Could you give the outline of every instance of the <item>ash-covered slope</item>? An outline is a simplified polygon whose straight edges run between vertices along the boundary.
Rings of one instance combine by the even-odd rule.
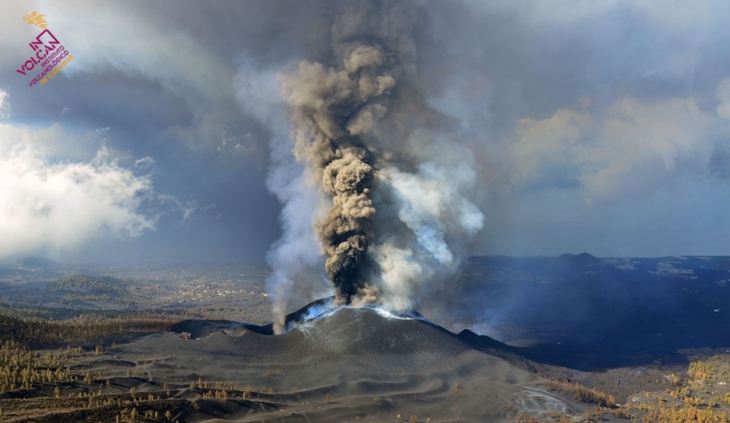
[[[331,307],[332,298],[324,298],[311,303],[286,316],[287,333],[274,335],[272,323],[261,326],[225,320],[185,320],[169,327],[168,331],[180,334],[190,334],[191,339],[205,338],[217,332],[222,332],[232,338],[247,337],[258,337],[257,343],[283,345],[287,344],[301,352],[307,351],[313,353],[331,352],[341,354],[409,354],[421,351],[433,351],[454,354],[469,348],[512,351],[512,348],[489,337],[462,333],[457,335],[429,321],[418,312],[396,315],[380,309],[368,307]]]
[[[208,336],[187,340],[169,333],[143,338],[123,347],[119,357],[154,356],[161,352],[174,351],[174,355],[150,370],[156,378],[181,380],[186,385],[198,378],[229,381],[244,386],[261,387],[262,394],[226,413],[226,420],[244,422],[262,421],[283,422],[306,421],[329,422],[354,421],[357,417],[369,421],[386,421],[398,416],[418,415],[419,421],[513,421],[518,413],[525,412],[536,417],[545,417],[550,413],[566,413],[570,416],[581,415],[587,407],[547,391],[533,384],[541,378],[505,357],[509,355],[508,347],[488,338],[466,333],[456,335],[428,321],[416,313],[406,316],[396,316],[381,310],[365,307],[326,308],[326,301],[308,306],[288,316],[289,332],[271,336],[270,326],[255,326],[223,321],[187,321],[171,326],[170,331],[204,334]],[[201,413],[217,418],[222,415],[199,411],[183,416],[191,421],[208,421]],[[267,408],[256,411],[251,406],[265,404]]]
[[[297,324],[292,331],[282,336],[302,337],[302,342],[315,352],[331,352],[341,354],[358,354],[362,355],[377,354],[409,355],[414,354],[456,354],[470,348],[451,333],[427,321],[418,318],[396,316],[380,310],[364,307],[340,307],[307,322]]]
[[[457,335],[429,321],[416,311],[401,315],[395,315],[380,309],[368,307],[332,307],[332,298],[322,298],[286,316],[287,333],[274,335],[272,323],[261,326],[225,320],[187,320],[171,326],[168,330],[202,342],[199,347],[228,351],[232,354],[256,357],[276,357],[287,359],[296,356],[326,356],[328,360],[350,364],[357,360],[360,364],[385,370],[420,369],[438,364],[440,360],[467,352],[481,353],[500,358],[521,369],[536,372],[543,368],[540,364],[546,357],[506,345],[492,338],[465,330]]]
[[[247,323],[225,320],[210,320],[188,319],[169,326],[168,331],[180,334],[187,333],[191,335],[191,339],[197,339],[206,337],[213,333],[220,331],[224,331],[237,337],[245,331],[250,331],[264,335],[274,335],[274,326],[272,322],[265,325],[255,325]],[[330,309],[334,298],[332,296],[314,301],[307,305],[289,314],[285,318],[285,326],[290,328],[299,322],[312,319]]]

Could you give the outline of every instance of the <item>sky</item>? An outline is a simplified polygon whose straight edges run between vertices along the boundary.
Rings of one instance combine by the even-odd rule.
[[[218,262],[262,264],[282,232],[282,198],[270,190],[277,176],[271,163],[289,152],[276,149],[272,139],[292,134],[279,90],[280,74],[301,60],[323,57],[329,48],[331,1],[219,1],[215,2],[143,1],[11,1],[3,1],[0,28],[0,261],[11,262],[25,256],[42,256],[65,262]],[[470,240],[467,254],[544,255],[587,252],[604,256],[730,255],[730,107],[730,3],[718,0],[680,1],[560,0],[547,3],[537,0],[440,2],[421,0],[413,2],[422,13],[415,39],[415,72],[428,105],[449,121],[451,135],[468,148],[478,174],[478,189],[472,199],[484,216],[483,229]],[[45,84],[28,86],[38,68],[23,75],[18,71],[34,52],[28,44],[43,30],[22,20],[33,11],[44,15],[49,29],[74,59]]]

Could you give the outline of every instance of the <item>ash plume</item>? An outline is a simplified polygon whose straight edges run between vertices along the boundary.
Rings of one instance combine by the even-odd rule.
[[[282,95],[291,108],[296,158],[305,161],[315,170],[323,191],[332,197],[332,205],[325,219],[314,226],[327,256],[325,265],[326,271],[335,288],[337,303],[348,303],[370,289],[365,272],[366,253],[374,238],[374,216],[376,212],[373,202],[376,157],[367,139],[376,123],[387,114],[397,77],[402,75],[401,64],[405,58],[398,48],[404,37],[394,25],[407,17],[405,13],[407,8],[363,3],[353,6],[342,4],[338,7],[346,9],[336,18],[332,28],[333,50],[333,65],[328,67],[318,62],[302,61],[293,70],[282,77]],[[371,21],[374,13],[379,19]],[[394,24],[385,24],[389,20]]]
[[[383,54],[368,46],[356,46],[344,60],[344,70],[325,69],[321,64],[306,61],[299,64],[298,69],[284,78],[282,88],[284,97],[293,109],[292,121],[295,127],[295,153],[298,159],[304,160],[315,169],[324,192],[332,196],[332,206],[325,220],[317,223],[315,227],[328,258],[325,265],[329,277],[335,286],[337,301],[346,303],[366,286],[361,270],[366,251],[373,237],[373,219],[375,212],[372,199],[374,180],[373,158],[359,136],[371,128],[374,118],[368,109],[377,107],[384,112],[386,106],[377,101],[395,84],[392,77],[381,75],[373,77],[376,67],[383,63]]]
[[[399,2],[360,1],[334,3],[327,25],[313,39],[327,40],[312,47],[312,58],[291,64],[278,73],[281,97],[289,111],[293,156],[304,165],[303,173],[317,183],[326,211],[309,216],[325,257],[325,269],[335,291],[335,304],[357,304],[376,303],[398,311],[412,307],[434,282],[444,281],[455,272],[468,237],[483,227],[483,215],[473,203],[478,178],[471,152],[465,145],[450,138],[451,125],[448,118],[429,106],[418,76],[417,39],[423,36],[426,14],[418,4],[409,1]],[[270,280],[274,293],[291,284],[296,272],[283,272],[275,268],[275,275],[288,274],[286,278],[277,277]],[[286,230],[275,251],[273,263],[292,260],[280,260],[289,234]],[[283,297],[274,298],[275,310],[282,310]],[[287,268],[299,271],[302,265],[291,265]],[[277,172],[277,161],[272,161],[272,172]],[[284,227],[291,226],[283,213]],[[282,192],[282,186],[275,186],[273,192]]]

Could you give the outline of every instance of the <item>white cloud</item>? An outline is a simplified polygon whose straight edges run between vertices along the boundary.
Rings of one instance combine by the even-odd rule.
[[[554,168],[567,166],[574,162],[577,154],[575,149],[591,122],[590,116],[568,109],[561,109],[549,118],[541,120],[526,118],[518,120],[515,131],[515,140],[510,144],[509,154],[512,167],[509,173],[510,184],[521,187],[537,181],[547,172]]]
[[[10,111],[10,105],[8,99],[9,96],[8,93],[0,89],[0,119],[5,119],[9,117]]]
[[[547,3],[539,0],[522,0],[499,2],[486,2],[478,0],[472,0],[474,7],[490,10],[514,11],[524,15],[535,24],[560,25],[573,25],[591,19],[605,15],[619,8],[624,8],[643,13],[650,18],[665,25],[681,29],[695,29],[716,17],[718,11],[724,9],[725,4],[716,0],[700,0],[693,2],[677,0],[556,0]]]
[[[152,184],[148,177],[137,175],[106,157],[103,147],[94,159],[83,161],[52,161],[45,143],[47,139],[65,135],[57,124],[49,128],[37,129],[0,123],[0,240],[0,258],[40,252],[57,252],[78,246],[90,240],[104,236],[121,237],[134,237],[154,228],[154,220],[139,211],[143,198],[152,192]]]
[[[716,116],[701,111],[692,97],[669,99],[650,103],[631,98],[624,99],[613,104],[597,117],[567,109],[560,109],[551,117],[540,120],[526,118],[518,121],[507,164],[509,179],[513,189],[539,182],[545,183],[546,176],[558,173],[568,174],[579,183],[583,197],[589,203],[614,200],[622,196],[641,193],[655,188],[685,168],[705,172],[715,144],[708,134],[717,122]]]
[[[730,119],[730,78],[724,78],[717,88],[717,97],[721,104],[717,107],[717,113],[719,117],[726,119]]]
[[[615,104],[605,113],[600,124],[600,135],[597,143],[583,146],[575,163],[581,168],[579,177],[586,201],[597,201],[612,200],[622,195],[639,193],[658,185],[679,171],[680,166],[705,170],[715,145],[705,136],[714,118],[700,112],[694,99],[676,98],[652,103],[642,103],[634,99],[626,99]]]

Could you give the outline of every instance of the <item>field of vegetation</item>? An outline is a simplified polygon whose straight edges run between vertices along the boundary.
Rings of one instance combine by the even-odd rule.
[[[575,400],[585,403],[596,404],[594,408],[587,409],[578,421],[583,422],[597,422],[606,421],[608,417],[643,423],[730,423],[730,354],[725,349],[721,352],[709,350],[687,350],[681,352],[687,355],[689,362],[686,372],[680,375],[672,373],[663,376],[674,387],[658,392],[644,392],[638,393],[629,398],[627,404],[617,404],[613,397],[597,390],[564,380],[551,380],[543,384],[547,390],[572,395]],[[559,423],[576,421],[573,416],[555,413],[548,418],[538,418],[522,413],[515,418],[515,423]]]

